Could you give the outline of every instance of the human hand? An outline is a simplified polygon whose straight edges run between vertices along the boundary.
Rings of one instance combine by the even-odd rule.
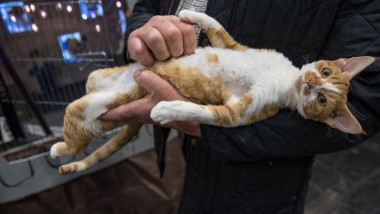
[[[193,26],[180,20],[177,16],[154,16],[143,26],[137,29],[131,33],[128,39],[128,51],[132,59],[145,66],[150,66],[154,63],[154,59],[165,60],[171,57],[176,57],[193,53],[197,45],[197,41],[196,32]]]
[[[179,100],[184,101],[190,101],[182,95],[168,82],[156,74],[150,71],[144,70],[146,71],[136,71],[134,75],[136,82],[148,92],[148,95],[142,98],[126,104],[117,107],[103,114],[100,118],[106,120],[113,120],[122,121],[128,124],[135,124],[148,123],[163,126],[158,123],[154,122],[150,117],[151,110],[158,102],[163,101]],[[201,136],[199,123],[195,122],[188,122],[177,121],[164,125],[167,127],[174,128],[187,134],[200,137]]]

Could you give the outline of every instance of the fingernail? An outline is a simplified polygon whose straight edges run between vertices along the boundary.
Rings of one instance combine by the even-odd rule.
[[[134,78],[136,81],[142,77],[145,77],[146,75],[146,73],[142,71],[145,71],[141,69],[138,70],[137,69],[134,73]]]

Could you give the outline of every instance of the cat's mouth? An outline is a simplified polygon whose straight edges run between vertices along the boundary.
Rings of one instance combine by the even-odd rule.
[[[304,103],[309,103],[310,101],[310,96],[312,93],[312,89],[314,88],[310,86],[310,83],[303,78],[305,77],[301,77],[299,80],[298,86],[299,94]]]
[[[300,76],[297,80],[295,84],[295,87],[298,93],[301,94],[302,94],[302,92],[305,86],[305,81],[303,76]]]
[[[308,81],[306,81],[304,77],[301,77],[298,84],[298,89],[299,87],[301,94],[303,90],[304,91],[306,88],[311,89],[308,85]]]

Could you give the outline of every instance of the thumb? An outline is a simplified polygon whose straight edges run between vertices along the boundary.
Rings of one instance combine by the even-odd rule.
[[[158,75],[148,70],[139,70],[134,73],[134,75],[135,81],[149,93],[149,94],[166,92],[167,91],[174,88],[173,87],[169,82],[168,82],[164,79]]]
[[[108,120],[123,121],[128,124],[135,124],[142,123],[151,122],[150,115],[149,117],[152,106],[152,104],[149,99],[143,98],[136,100],[129,103],[118,106],[101,115],[100,118],[104,120]]]

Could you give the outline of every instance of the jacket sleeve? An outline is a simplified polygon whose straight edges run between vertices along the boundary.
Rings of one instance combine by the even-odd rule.
[[[380,127],[379,109],[376,116],[371,108],[361,108],[367,105],[373,106],[375,105],[379,106],[379,101],[369,97],[378,96],[379,86],[370,92],[367,90],[365,91],[367,98],[357,106],[349,105],[350,109],[362,125],[368,135],[354,135],[346,134],[338,130],[330,128],[326,125],[322,123],[304,119],[296,112],[288,110],[284,110],[272,118],[247,126],[232,128],[226,128],[207,125],[201,125],[202,137],[202,142],[207,144],[212,159],[226,161],[251,161],[263,158],[296,157],[310,156],[323,153],[329,153],[342,150],[347,149],[360,143],[376,133]]]
[[[361,143],[365,140],[374,135],[380,130],[380,71],[380,59],[361,74],[353,79],[349,91],[349,100],[348,107],[361,124],[367,135],[351,135],[329,127],[322,123],[304,119],[297,112],[293,112],[289,110],[284,110],[272,118],[245,127],[227,128],[205,125],[201,125],[202,137],[202,141],[207,144],[211,157],[216,160],[233,161],[251,161],[260,158],[299,157],[334,152],[346,149]]]
[[[369,135],[350,135],[329,127],[322,123],[304,119],[295,111],[283,110],[272,118],[245,127],[227,128],[205,125],[201,125],[202,137],[202,142],[206,144],[212,159],[228,161],[251,161],[260,158],[295,157],[309,156],[318,154],[335,152],[346,149],[361,143],[378,132],[380,128],[380,60],[378,60],[352,80],[348,96],[348,107],[361,124],[364,130]],[[319,56],[320,59],[335,59],[343,57],[364,56],[380,56],[380,44],[379,33],[376,29],[380,29],[380,21],[371,18],[374,14],[379,13],[380,8],[375,1],[367,0],[364,5],[350,1],[343,1],[328,37]],[[358,14],[352,16],[346,14]]]

